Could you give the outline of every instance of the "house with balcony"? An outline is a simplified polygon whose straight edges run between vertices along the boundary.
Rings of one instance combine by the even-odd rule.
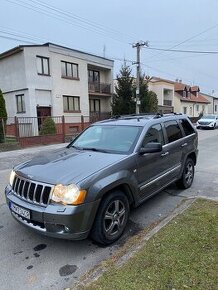
[[[0,87],[5,98],[8,115],[8,122],[13,123],[14,116],[26,118],[32,117],[39,118],[46,116],[65,116],[65,123],[79,123],[82,117],[88,123],[110,116],[111,108],[111,99],[113,79],[113,61],[109,59],[51,43],[46,43],[41,45],[22,45],[0,54]],[[40,125],[38,120],[38,128]]]
[[[158,111],[161,113],[170,113],[174,111],[174,82],[169,80],[163,79],[156,77],[151,77],[148,83],[148,89],[156,93],[158,100]]]

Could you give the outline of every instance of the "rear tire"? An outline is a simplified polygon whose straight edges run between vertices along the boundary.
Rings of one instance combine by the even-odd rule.
[[[90,237],[96,242],[104,245],[108,245],[116,241],[122,234],[126,226],[128,220],[129,214],[129,204],[128,200],[126,196],[123,192],[119,191],[113,191],[106,196],[102,201],[99,207],[93,226]]]
[[[194,164],[193,159],[189,158],[188,157],[185,163],[183,171],[182,176],[176,183],[178,187],[182,189],[186,189],[190,187],[192,187],[191,186],[193,182],[194,176]]]

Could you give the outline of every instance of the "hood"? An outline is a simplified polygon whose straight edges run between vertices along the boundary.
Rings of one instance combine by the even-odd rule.
[[[64,184],[77,183],[99,171],[115,163],[124,158],[124,155],[97,152],[89,151],[85,151],[77,150],[73,148],[65,148],[53,152],[39,155],[35,157],[31,160],[21,164],[15,167],[14,169],[16,173],[26,178],[40,182],[52,184]]]
[[[215,122],[216,120],[216,119],[211,117],[211,118],[206,117],[208,118],[206,118],[202,117],[202,118],[197,121],[200,122]]]

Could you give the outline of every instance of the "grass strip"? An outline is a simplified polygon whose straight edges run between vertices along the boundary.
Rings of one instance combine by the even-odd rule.
[[[196,290],[217,290],[218,280],[218,205],[217,202],[199,199],[187,210],[182,214],[174,219],[147,242],[145,246],[133,257],[128,260],[126,264],[119,268],[116,264],[108,263],[108,270],[95,282],[85,287],[85,289],[111,289],[117,289],[169,290],[191,289]]]

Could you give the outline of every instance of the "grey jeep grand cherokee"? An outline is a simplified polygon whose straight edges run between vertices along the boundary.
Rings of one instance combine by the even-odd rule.
[[[187,117],[180,114],[158,115],[141,115],[121,116],[93,124],[84,131],[65,148],[38,156],[29,161],[14,167],[10,177],[10,184],[5,188],[6,199],[12,215],[17,221],[30,228],[49,236],[71,239],[83,239],[90,235],[93,240],[103,244],[110,244],[121,236],[126,226],[131,205],[135,207],[170,184],[176,181],[179,186],[185,189],[191,186],[194,176],[194,166],[196,165],[198,140],[197,133]]]

